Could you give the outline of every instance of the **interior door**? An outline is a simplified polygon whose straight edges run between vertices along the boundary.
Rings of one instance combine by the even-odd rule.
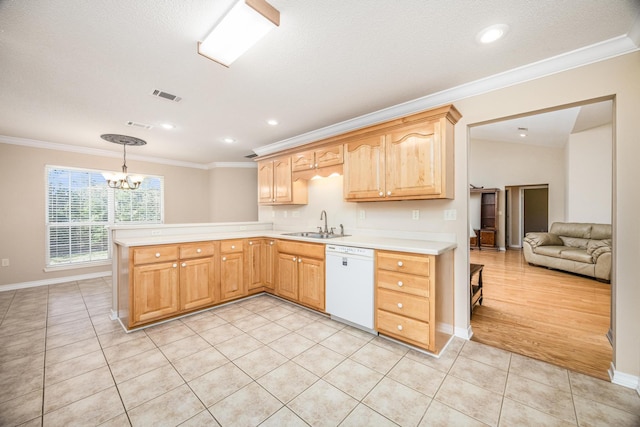
[[[524,198],[523,220],[524,224],[524,235],[529,232],[548,232],[548,188],[526,188],[523,190]]]

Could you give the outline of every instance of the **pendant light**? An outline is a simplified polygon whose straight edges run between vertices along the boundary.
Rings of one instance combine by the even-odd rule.
[[[124,160],[121,173],[104,173],[102,174],[110,188],[119,189],[125,189],[134,190],[139,188],[144,178],[138,175],[130,175],[127,173],[126,158],[126,146],[141,146],[146,145],[146,141],[134,137],[115,134],[104,134],[100,137],[109,142],[119,144],[123,146],[124,154]]]

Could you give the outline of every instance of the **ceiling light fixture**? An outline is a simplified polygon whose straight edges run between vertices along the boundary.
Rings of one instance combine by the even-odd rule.
[[[122,168],[122,173],[104,173],[102,174],[110,188],[121,189],[138,189],[143,181],[144,177],[137,175],[127,175],[126,156],[126,146],[139,146],[146,145],[145,141],[135,137],[113,134],[104,134],[100,137],[109,142],[123,145],[124,155],[124,162]]]
[[[280,12],[264,0],[238,0],[216,25],[209,35],[203,41],[198,43],[198,53],[227,67],[263,37],[272,29],[280,24]]]
[[[267,124],[269,124],[271,126],[276,126],[280,123],[277,120],[273,119],[269,119],[268,121],[267,119]]]
[[[518,128],[519,136],[523,138],[527,136],[528,130],[528,128],[520,127]]]
[[[228,137],[223,139],[224,142],[230,144],[235,142],[235,139]]]
[[[163,128],[168,130],[175,129],[176,126],[172,124],[168,123],[164,123],[160,125],[163,127]]]
[[[477,34],[476,39],[479,43],[484,44],[488,44],[496,41],[504,36],[507,32],[509,28],[507,24],[497,24],[488,27],[482,30]]]

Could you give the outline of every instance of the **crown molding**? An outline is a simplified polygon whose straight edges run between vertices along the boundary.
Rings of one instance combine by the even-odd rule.
[[[92,148],[70,145],[16,137],[0,135],[0,143],[36,148],[84,154],[95,156],[99,156],[117,158],[121,158],[122,154],[118,152]],[[127,158],[146,162],[198,169],[209,169],[208,165],[147,156],[143,156],[134,154],[127,153]]]
[[[224,168],[257,168],[257,164],[254,162],[212,162],[207,165],[207,169]]]
[[[467,98],[565,71],[633,52],[639,50],[640,35],[640,16],[628,36],[621,36],[523,66],[435,93],[322,128],[274,143],[253,149],[258,156],[268,155],[304,144],[320,140],[375,124],[394,119]]]

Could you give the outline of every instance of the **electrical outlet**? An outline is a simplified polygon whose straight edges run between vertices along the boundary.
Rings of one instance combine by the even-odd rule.
[[[360,210],[359,213],[359,219],[361,220],[365,220],[366,216],[365,212],[364,210]]]
[[[151,233],[152,236],[160,236],[162,234],[161,230],[152,230]]]
[[[293,212],[292,210],[292,214],[291,216],[295,218],[299,218],[300,216],[300,212],[296,210],[294,210]]]
[[[457,216],[457,212],[456,209],[452,209],[448,210],[445,210],[444,213],[444,220],[447,221],[452,221],[456,220]]]
[[[286,218],[288,217],[288,212],[289,211],[285,210],[283,212],[283,217]]]
[[[271,217],[274,218],[275,218],[276,214],[274,210],[272,210],[271,213]]]
[[[412,219],[415,220],[419,220],[420,215],[420,211],[418,210],[412,210]]]
[[[9,259],[2,259],[2,267],[8,267],[10,264]]]

